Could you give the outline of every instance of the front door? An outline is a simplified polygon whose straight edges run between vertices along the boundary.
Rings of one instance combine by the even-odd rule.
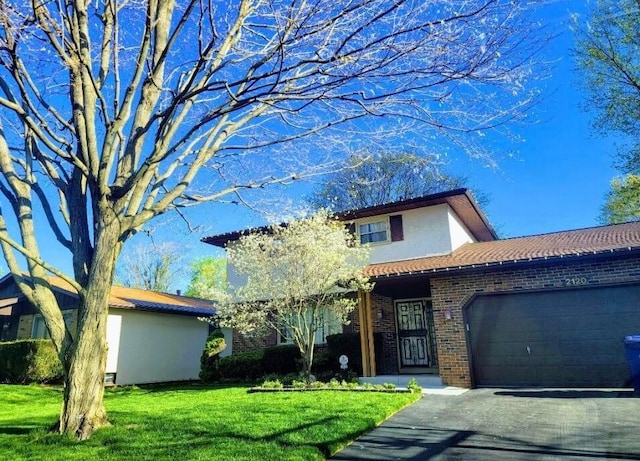
[[[435,344],[435,331],[431,301],[422,299],[396,301],[395,306],[397,321],[400,362],[400,368],[437,368],[437,356]]]

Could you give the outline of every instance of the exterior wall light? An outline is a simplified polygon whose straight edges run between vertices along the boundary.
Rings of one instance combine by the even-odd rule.
[[[451,308],[446,308],[444,314],[446,320],[451,320],[452,318],[452,312]]]

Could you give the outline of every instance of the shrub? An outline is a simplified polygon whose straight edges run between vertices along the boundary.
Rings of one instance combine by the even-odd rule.
[[[278,346],[271,346],[264,349],[262,359],[262,366],[265,373],[273,373],[281,375],[285,375],[299,372],[301,369],[301,357],[299,349],[293,345],[282,345]]]
[[[409,381],[407,387],[412,393],[419,393],[423,390],[422,389],[418,383],[417,379],[413,376]]]
[[[307,387],[307,382],[303,380],[294,380],[292,383],[292,387],[298,389],[302,389]]]
[[[275,380],[265,380],[262,385],[263,388],[268,389],[283,389],[283,384],[277,379]]]
[[[219,355],[226,347],[224,335],[221,330],[217,329],[212,331],[208,337],[201,357],[201,366],[200,379],[206,382],[215,381],[219,379],[218,363],[219,359]]]
[[[328,350],[322,350],[315,353],[312,368],[312,372],[317,375],[321,375],[328,374],[332,376],[335,373],[339,370],[339,366],[338,359],[333,352],[331,352]]]
[[[256,381],[265,375],[262,365],[263,350],[257,350],[242,353],[220,358],[217,365],[217,375],[214,380]]]
[[[341,355],[345,355],[349,358],[348,369],[353,371],[360,375],[362,374],[360,335],[359,333],[341,333],[327,336],[327,351],[331,359],[333,366],[332,371],[336,372],[340,372],[340,365],[338,359]]]
[[[214,357],[221,353],[226,347],[224,335],[221,330],[214,330],[209,336],[205,344],[204,352],[209,358]]]
[[[9,383],[48,383],[61,381],[63,373],[62,367],[52,342],[48,340],[20,340],[0,343],[0,382]]]
[[[200,377],[204,382],[223,381],[257,381],[265,376],[284,376],[298,373],[300,369],[300,354],[297,348],[291,345],[273,346],[263,349],[235,354],[215,360],[206,359],[203,355]]]

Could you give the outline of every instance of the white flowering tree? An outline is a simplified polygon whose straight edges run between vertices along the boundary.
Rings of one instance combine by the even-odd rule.
[[[0,6],[0,246],[10,272],[25,298],[42,314],[63,366],[65,386],[58,430],[82,440],[109,421],[103,404],[108,299],[117,259],[126,241],[160,214],[209,201],[243,201],[244,192],[324,172],[338,153],[384,141],[397,145],[408,142],[461,148],[472,156],[492,151],[482,141],[504,137],[503,127],[523,117],[538,95],[530,83],[544,74],[534,58],[540,47],[538,22],[531,20],[530,7],[537,3],[526,0],[231,0],[227,1],[171,0],[2,0]],[[47,277],[52,274],[64,278],[78,294],[78,328],[69,332]]]
[[[303,373],[309,378],[314,355],[314,347],[318,332],[330,326],[337,327],[347,322],[348,315],[357,307],[357,291],[369,291],[373,287],[362,270],[368,261],[369,248],[360,245],[342,223],[329,216],[326,211],[319,211],[310,217],[292,222],[285,226],[273,225],[267,231],[251,233],[228,246],[228,263],[246,283],[237,287],[229,287],[229,298],[216,307],[222,325],[237,329],[245,334],[260,334],[275,330],[280,336],[293,342],[300,351],[303,363]]]

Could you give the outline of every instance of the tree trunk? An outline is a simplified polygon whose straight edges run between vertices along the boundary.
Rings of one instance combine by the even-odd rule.
[[[78,314],[78,328],[73,346],[63,363],[66,371],[63,405],[58,429],[61,433],[71,435],[80,440],[88,439],[98,428],[109,424],[103,401],[107,351],[106,336],[106,327],[108,315],[109,297],[113,279],[113,272],[117,255],[119,231],[118,226],[110,225],[101,228],[96,237],[96,244],[85,293],[80,296]]]
[[[312,374],[311,371],[313,361],[314,347],[314,341],[312,340],[301,352],[302,357],[303,369],[303,376],[306,381],[310,383],[310,378]]]
[[[83,334],[79,334],[76,340],[77,342],[68,360],[64,392],[64,400],[59,425],[60,433],[72,435],[79,440],[84,440],[90,437],[97,429],[108,424],[106,411],[103,404],[104,384],[104,376],[106,365],[106,314],[101,322],[90,321],[97,329],[93,331],[87,331]],[[97,332],[101,330],[105,330],[104,334]]]

